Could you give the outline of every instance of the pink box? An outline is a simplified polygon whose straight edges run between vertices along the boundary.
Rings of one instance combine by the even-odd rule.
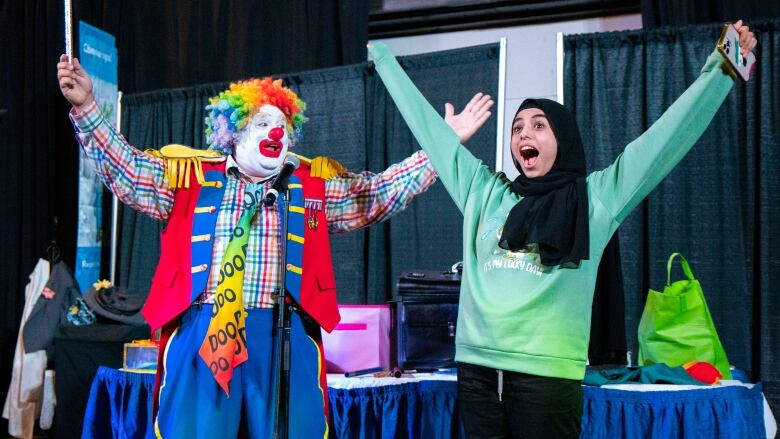
[[[324,350],[328,373],[344,373],[380,367],[390,368],[390,340],[392,320],[390,305],[339,305],[341,321],[331,333],[322,332]]]

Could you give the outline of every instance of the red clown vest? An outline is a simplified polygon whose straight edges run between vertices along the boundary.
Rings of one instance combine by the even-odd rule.
[[[199,265],[193,265],[193,225],[196,215],[214,215],[211,230],[212,237],[219,209],[218,203],[210,208],[199,207],[206,192],[202,186],[215,189],[211,196],[221,203],[224,190],[225,163],[201,163],[206,182],[203,186],[197,181],[196,172],[191,172],[189,186],[177,189],[172,210],[166,227],[161,234],[161,255],[142,314],[154,331],[172,321],[189,307],[200,291],[200,284],[204,285],[210,271],[211,255]],[[337,325],[340,319],[335,288],[335,279],[332,266],[327,225],[324,206],[325,198],[325,179],[311,176],[307,165],[303,164],[294,175],[300,179],[303,187],[303,196],[307,199],[322,200],[322,208],[307,210],[307,215],[315,215],[317,227],[304,227],[304,243],[299,306],[324,329],[329,332]],[[201,278],[193,289],[193,280],[201,273]]]

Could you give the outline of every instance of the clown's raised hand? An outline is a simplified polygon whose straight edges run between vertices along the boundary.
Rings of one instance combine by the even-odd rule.
[[[489,95],[481,93],[477,93],[465,107],[461,113],[455,114],[454,106],[450,103],[445,103],[445,121],[455,132],[459,136],[461,144],[465,144],[488,119],[491,115],[490,110],[494,103]]]
[[[90,104],[94,99],[92,92],[93,88],[91,78],[83,68],[77,58],[74,58],[72,63],[70,63],[67,55],[62,54],[57,65],[57,75],[61,92],[66,99],[76,108],[81,108]]]

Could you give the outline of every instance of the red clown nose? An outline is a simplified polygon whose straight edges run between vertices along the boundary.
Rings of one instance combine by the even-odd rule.
[[[284,138],[284,130],[278,127],[271,129],[268,135],[271,139],[275,141],[279,141],[283,136]]]

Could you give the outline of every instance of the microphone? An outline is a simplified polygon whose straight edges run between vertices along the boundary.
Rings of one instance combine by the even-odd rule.
[[[290,154],[285,157],[284,163],[271,188],[267,192],[262,202],[267,206],[273,205],[278,197],[280,192],[285,192],[287,191],[289,179],[292,174],[300,165],[300,160],[294,155]]]

